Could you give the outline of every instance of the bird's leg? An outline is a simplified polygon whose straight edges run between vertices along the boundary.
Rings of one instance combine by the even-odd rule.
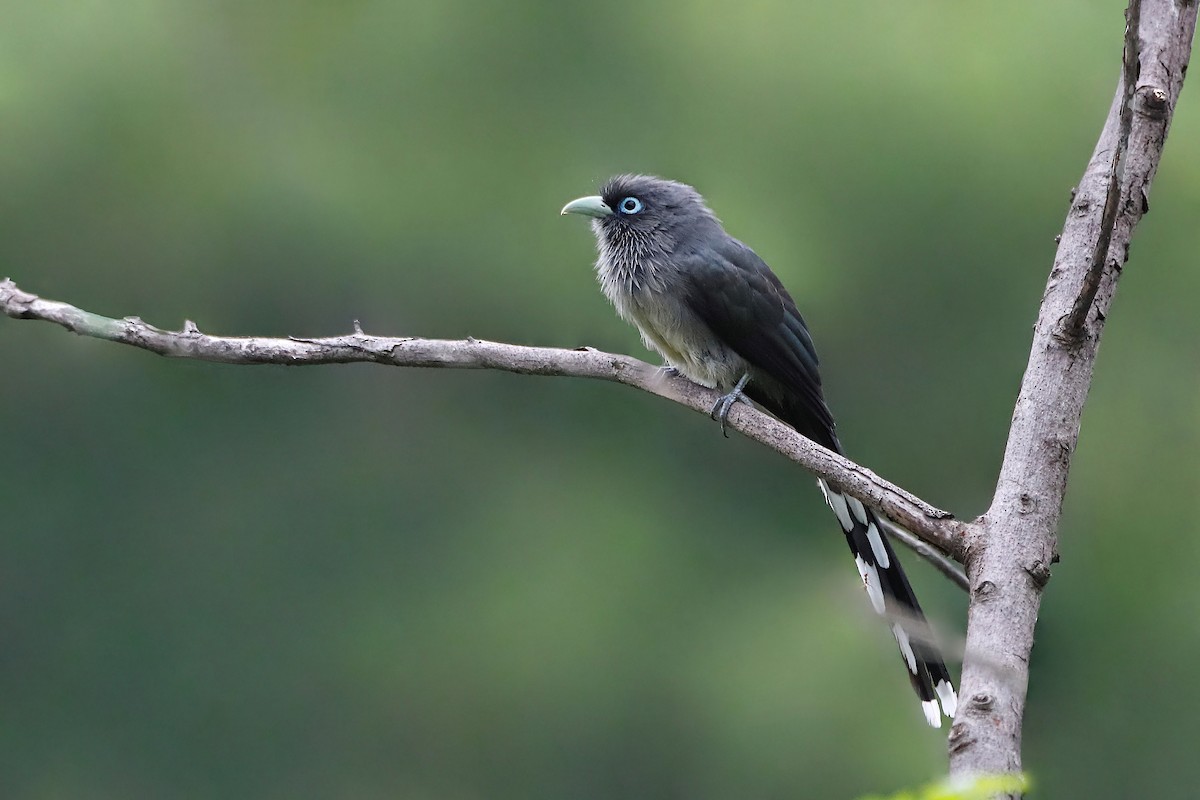
[[[710,414],[712,420],[720,422],[723,435],[728,438],[726,423],[728,415],[734,403],[743,398],[743,390],[750,377],[749,373],[745,373],[738,381],[731,391],[720,398],[714,406]]]
[[[668,363],[665,363],[659,366],[657,371],[660,376],[665,377],[677,377],[681,375],[681,373],[678,368]]]

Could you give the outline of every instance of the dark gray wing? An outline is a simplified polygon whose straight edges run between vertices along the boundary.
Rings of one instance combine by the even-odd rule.
[[[708,325],[712,332],[748,362],[774,380],[783,393],[751,381],[747,394],[800,432],[831,449],[838,449],[832,416],[823,399],[816,352],[805,322],[783,285],[762,259],[748,247],[730,236],[725,238],[686,258],[683,268],[688,278],[688,306]]]

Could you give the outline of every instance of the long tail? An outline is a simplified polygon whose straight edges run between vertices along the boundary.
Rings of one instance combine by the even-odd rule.
[[[858,500],[837,491],[820,479],[819,484],[827,502],[838,518],[873,607],[890,625],[914,689],[920,699],[926,720],[932,727],[941,728],[941,713],[952,719],[956,714],[957,697],[952,681],[917,599],[883,527],[875,514]],[[752,382],[744,390],[748,396],[803,435],[836,452],[842,452],[831,415],[820,395],[819,386],[809,393],[791,394],[785,391],[771,391],[771,382]]]
[[[883,527],[873,512],[856,499],[838,492],[819,479],[819,485],[827,502],[837,517],[855,559],[861,577],[874,609],[890,623],[913,687],[920,699],[926,719],[932,727],[941,728],[941,712],[953,720],[956,712],[957,698],[948,670],[932,637],[927,621]]]

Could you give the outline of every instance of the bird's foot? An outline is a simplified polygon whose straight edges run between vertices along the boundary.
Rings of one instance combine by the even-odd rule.
[[[727,429],[727,418],[733,405],[738,401],[743,399],[743,390],[749,379],[749,373],[743,375],[731,391],[720,398],[713,407],[710,413],[712,420],[720,422],[722,433],[726,438],[730,438]]]
[[[682,373],[675,367],[669,364],[663,364],[657,369],[659,376],[666,378],[672,378],[680,376]]]

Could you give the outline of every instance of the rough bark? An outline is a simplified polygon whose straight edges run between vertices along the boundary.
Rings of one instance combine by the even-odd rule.
[[[961,688],[962,704],[949,738],[951,774],[1012,772],[1021,769],[1021,733],[1035,623],[1043,590],[1057,556],[1057,530],[1070,467],[1101,334],[1129,248],[1133,228],[1148,209],[1148,195],[1188,63],[1196,20],[1196,5],[1175,0],[1146,0],[1132,4],[1127,18],[1137,22],[1128,38],[1136,42],[1133,91],[1126,94],[1123,76],[1095,151],[1073,198],[1036,323],[1030,357],[1018,397],[997,488],[989,510],[968,531],[968,572],[971,596]],[[1122,108],[1129,97],[1127,146],[1122,146]],[[1111,223],[1104,214],[1111,184],[1117,193]],[[1097,252],[1102,254],[1097,270],[1091,270]]]

